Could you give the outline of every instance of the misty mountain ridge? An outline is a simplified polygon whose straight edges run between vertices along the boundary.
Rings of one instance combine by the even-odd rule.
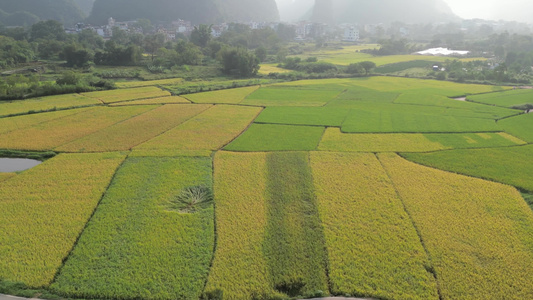
[[[18,26],[31,25],[41,20],[56,20],[67,25],[71,25],[84,19],[84,15],[80,9],[73,0],[2,0],[0,3],[0,22],[8,26]]]
[[[204,23],[208,24],[215,23],[237,21],[279,21],[279,16],[277,6],[275,0],[163,0],[96,0],[88,22],[96,24],[104,24],[110,16],[118,20],[133,20],[141,18],[145,18],[155,21],[161,21],[165,22],[181,19],[188,20],[196,24]]]
[[[280,13],[283,20],[291,21],[306,20],[311,20],[320,22],[329,21],[336,23],[356,23],[365,24],[388,23],[399,21],[407,23],[427,23],[457,21],[459,19],[444,0],[374,0],[370,1],[366,0],[316,0],[316,8],[315,5],[315,0],[296,0],[293,2],[285,1],[279,1],[280,5]]]

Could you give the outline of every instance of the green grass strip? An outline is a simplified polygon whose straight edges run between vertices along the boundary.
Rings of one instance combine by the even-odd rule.
[[[528,143],[533,143],[533,115],[532,113],[526,114],[510,118],[499,121],[499,125],[508,133],[520,138],[525,141],[530,142]]]
[[[182,213],[170,209],[169,201],[187,187],[201,185],[212,187],[212,166],[210,158],[129,158],[117,173],[113,182],[84,233],[52,286],[52,290],[68,297],[83,298],[144,299],[198,299],[204,287],[213,253],[214,241],[214,210],[212,205],[193,213]]]
[[[311,170],[308,164],[308,153],[270,153],[267,157],[267,172],[268,176],[267,195],[268,222],[265,237],[264,250],[268,263],[271,278],[276,289],[292,297],[299,295],[311,295],[327,293],[328,289],[326,270],[326,264],[325,241],[318,213],[316,199],[313,189]]]

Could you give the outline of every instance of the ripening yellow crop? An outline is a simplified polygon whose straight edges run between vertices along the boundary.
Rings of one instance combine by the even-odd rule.
[[[366,152],[426,152],[447,149],[440,143],[431,141],[422,134],[352,134],[342,133],[340,128],[328,128],[325,133],[318,147],[319,150],[326,151]]]
[[[79,107],[89,106],[101,104],[101,102],[97,100],[77,94],[70,94],[66,95],[59,95],[37,98],[26,100],[18,100],[10,102],[1,102],[0,107],[0,116],[4,116],[18,114],[25,114],[29,112],[36,112]]]
[[[230,89],[209,92],[190,94],[183,96],[186,98],[195,103],[203,103],[224,104],[222,103],[231,104],[237,104],[241,102],[249,95],[257,90],[261,86],[253,86],[249,87]]]
[[[0,181],[3,181],[13,177],[17,174],[15,173],[0,173]]]
[[[100,100],[104,103],[112,103],[133,100],[153,98],[163,97],[171,95],[170,92],[162,90],[160,88],[149,86],[150,87],[145,87],[126,89],[121,89],[104,91],[92,92],[81,94],[87,97]]]
[[[186,105],[164,105],[140,115],[122,122],[116,124],[62,146],[54,149],[63,152],[99,152],[128,150],[150,139],[155,137],[193,117],[210,107],[209,105],[197,105],[190,104]]]
[[[31,287],[40,287],[49,285],[95,209],[117,168],[126,157],[119,153],[107,153],[105,154],[62,154],[14,177],[0,183],[0,278],[14,282],[22,282]]]
[[[122,88],[146,87],[148,86],[169,85],[175,85],[180,84],[184,80],[180,78],[172,78],[170,79],[155,80],[147,81],[137,81],[117,82],[115,83],[117,87]]]
[[[0,133],[4,133],[25,128],[41,123],[61,118],[67,116],[75,114],[92,109],[93,108],[79,108],[81,109],[64,110],[53,112],[42,113],[34,114],[12,117],[0,118]]]
[[[118,106],[139,105],[147,105],[168,104],[190,104],[191,102],[184,98],[177,96],[167,96],[169,97],[151,98],[152,99],[137,100],[122,102],[114,103],[109,106]]]
[[[416,231],[405,210],[390,180],[374,154],[322,152],[311,152],[311,164],[320,216],[323,225],[328,253],[330,283],[333,294],[365,296],[387,299],[438,299],[438,295],[435,278],[425,269],[430,263]]]
[[[533,299],[533,286],[530,281],[533,270],[533,213],[516,189],[512,187],[429,168],[409,162],[394,154],[380,154],[379,158],[393,181],[427,248],[436,273],[443,299]]]
[[[31,150],[48,150],[53,149],[64,144],[92,133],[155,108],[154,106],[130,106],[113,108],[107,107],[98,107],[62,118],[42,123],[26,128],[3,134],[0,134],[0,148],[10,149]]]
[[[253,107],[222,105],[217,105],[213,107],[169,131],[133,149],[138,150],[162,150],[166,149],[185,150],[216,150],[220,149],[231,141],[244,131],[262,110],[261,108]]]
[[[267,262],[263,253],[263,244],[267,223],[267,209],[264,197],[267,183],[266,170],[266,153],[240,153],[218,152],[215,157],[214,187],[216,210],[217,244],[215,256],[206,287],[206,291],[223,290],[224,299],[247,300],[251,299],[253,294],[262,295],[274,295],[269,279]]]

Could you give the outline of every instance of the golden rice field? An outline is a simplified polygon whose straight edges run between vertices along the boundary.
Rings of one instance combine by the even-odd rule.
[[[253,295],[274,295],[275,293],[269,279],[267,261],[263,254],[262,244],[266,230],[267,222],[267,207],[263,197],[267,187],[266,166],[266,153],[239,154],[226,152],[219,152],[215,157],[215,184],[214,188],[216,195],[215,203],[217,220],[216,231],[218,235],[215,256],[206,287],[206,291],[222,290],[227,299],[251,299]]]
[[[26,150],[50,150],[77,139],[117,123],[156,108],[152,106],[132,106],[130,107],[120,108],[98,107],[65,117],[7,133],[0,135],[0,148]]]
[[[395,189],[393,184],[373,154],[324,153],[316,152],[311,154],[311,164],[318,201],[319,213],[323,224],[328,255],[329,276],[332,292],[337,295],[370,296],[385,299],[438,299],[437,285],[434,276],[426,270],[430,265],[429,259]]]
[[[0,277],[11,281],[22,282],[33,287],[43,287],[49,285],[79,236],[99,202],[117,168],[127,156],[119,153],[106,153],[102,154],[62,154],[7,181],[0,182],[0,234]]]
[[[146,87],[134,88],[103,91],[84,93],[81,95],[94,99],[96,99],[106,104],[120,102],[143,99],[156,98],[171,96],[170,92],[161,89],[157,87],[151,86]]]
[[[394,154],[379,154],[380,159],[405,205],[406,210],[412,218],[428,251],[439,283],[440,291],[444,299],[529,299],[533,297],[533,286],[528,278],[533,264],[533,237],[531,233],[533,226],[533,213],[524,201],[519,192],[512,187],[446,172],[418,165],[407,161]]]
[[[70,94],[66,95],[60,95],[31,99],[23,101],[0,101],[0,117],[3,116],[25,114],[44,111],[50,111],[71,108],[90,106],[102,104],[100,101],[92,98],[77,94]]]
[[[66,152],[100,152],[121,151],[128,150],[169,130],[208,109],[210,105],[192,105],[163,105],[132,118],[108,127],[67,144],[56,148],[57,151]]]
[[[140,100],[136,100],[123,102],[119,102],[110,104],[110,106],[117,106],[140,105],[147,105],[170,104],[190,104],[191,102],[184,98],[177,96],[165,96],[167,97],[153,98]]]
[[[248,87],[232,89],[216,91],[200,93],[190,94],[183,96],[194,103],[199,103],[222,104],[236,104],[240,103],[248,96],[260,88],[259,86],[252,86]]]
[[[5,118],[0,118],[0,134],[8,132],[22,129],[30,127],[35,125],[53,120],[59,119],[64,117],[76,114],[92,109],[93,108],[82,108],[78,109],[64,110],[60,111],[35,114],[27,115]]]
[[[136,150],[160,150],[164,149],[187,150],[219,150],[243,132],[261,111],[261,108],[240,106],[221,105],[217,105],[178,126],[155,138],[134,148]]]
[[[0,103],[0,156],[38,158],[44,163],[23,172],[0,173],[0,293],[18,293],[26,297],[74,299],[230,300],[311,299],[334,295],[382,300],[533,299],[533,215],[530,191],[533,174],[528,163],[533,154],[530,116],[521,110],[450,99],[459,96],[480,94],[495,101],[506,87],[393,77],[369,77],[296,81],[239,88],[175,96],[157,86],[167,86],[175,95],[187,90],[189,84],[180,79],[121,83],[117,90]],[[354,53],[364,45],[314,52],[340,61],[368,54]],[[383,63],[412,57],[382,57]],[[47,151],[40,156],[30,151]]]
[[[16,173],[0,173],[0,182],[6,180],[15,176],[16,176]]]

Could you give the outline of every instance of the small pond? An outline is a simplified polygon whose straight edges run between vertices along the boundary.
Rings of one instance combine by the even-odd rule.
[[[23,171],[29,169],[30,169],[42,163],[41,161],[31,159],[15,158],[0,158],[0,173],[7,173]]]

